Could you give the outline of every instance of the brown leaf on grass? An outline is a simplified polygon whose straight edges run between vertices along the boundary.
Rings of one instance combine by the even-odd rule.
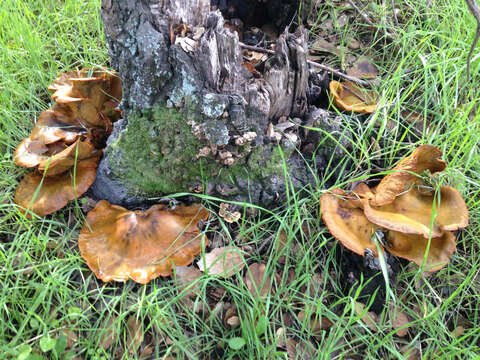
[[[131,315],[127,320],[126,329],[127,331],[126,344],[129,354],[136,354],[143,340],[144,335],[144,331],[142,323],[137,319],[135,315]]]
[[[112,315],[113,316],[110,316],[108,320],[104,322],[104,329],[101,333],[99,344],[104,350],[108,350],[118,337],[117,328],[115,325],[116,320],[116,316]]]
[[[265,276],[266,265],[262,263],[254,263],[249,265],[246,273],[244,279],[246,285],[251,294],[256,298],[261,298],[266,296],[272,292],[272,280],[269,276]]]
[[[314,314],[310,314],[306,320],[307,316],[305,310],[301,310],[298,314],[298,318],[300,322],[304,323],[305,321],[307,327],[311,332],[314,336],[321,335],[321,331],[324,330],[329,329],[333,324],[329,319],[323,316],[317,316]]]
[[[408,330],[409,326],[405,326],[410,323],[408,316],[397,308],[393,306],[392,305],[390,309],[390,313],[392,324],[393,330],[397,330],[395,334],[400,337],[404,337],[408,334]]]
[[[336,55],[339,57],[343,56],[342,55],[342,51],[338,48],[333,43],[329,42],[322,38],[319,38],[314,41],[310,47],[310,51],[312,54],[325,53],[330,53]]]
[[[423,358],[422,357],[419,350],[415,347],[412,345],[406,345],[401,348],[400,349],[401,354],[403,355],[403,359],[408,360],[420,360]]]
[[[378,69],[373,63],[372,64],[368,58],[362,57],[354,64],[354,66],[347,69],[347,75],[349,75],[361,79],[375,79],[378,75]]]
[[[200,295],[201,288],[199,282],[195,281],[202,276],[202,272],[196,268],[192,266],[176,266],[175,269],[175,279],[179,292],[189,297],[194,298]],[[196,283],[193,286],[192,283]]]
[[[463,326],[459,325],[451,332],[452,337],[457,338],[461,337],[464,333],[465,332],[465,328]]]
[[[279,254],[283,252],[287,244],[288,239],[287,236],[286,231],[282,228],[278,234],[278,238],[276,242],[274,244],[276,249],[276,253]],[[284,264],[286,260],[286,255],[281,255],[278,259],[278,263]]]
[[[245,265],[244,257],[239,249],[232,247],[223,247],[214,249],[199,260],[197,264],[201,271],[208,271],[209,274],[214,275],[218,275],[226,278],[234,275],[237,271],[241,271]]]
[[[378,331],[376,324],[378,320],[378,316],[373,312],[369,311],[365,313],[365,305],[359,302],[355,302],[354,305],[354,311],[357,316],[361,316],[361,321],[370,329],[374,331]]]
[[[152,346],[148,345],[144,347],[144,348],[141,352],[139,356],[139,359],[145,359],[149,357],[153,353],[153,349]]]
[[[72,330],[68,329],[63,329],[62,332],[62,334],[66,337],[67,341],[66,349],[68,350],[74,347],[78,341],[78,336],[76,332]]]

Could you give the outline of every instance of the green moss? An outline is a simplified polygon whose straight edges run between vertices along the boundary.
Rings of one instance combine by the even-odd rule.
[[[253,176],[257,178],[264,179],[274,175],[283,175],[283,158],[287,159],[290,157],[292,150],[283,149],[283,155],[278,146],[272,144],[270,149],[266,149],[265,147],[260,147],[254,148],[250,155],[248,159],[248,166],[252,171]]]
[[[152,111],[139,116],[131,113],[127,127],[113,143],[107,148],[107,159],[109,167],[112,171],[113,178],[120,181],[131,195],[142,195],[147,196],[187,191],[192,186],[204,181],[214,183],[235,184],[240,179],[258,181],[262,181],[273,175],[283,175],[283,160],[281,152],[277,145],[273,144],[256,147],[252,149],[248,146],[244,147],[245,153],[243,158],[237,159],[233,166],[229,167],[223,166],[210,157],[196,159],[196,156],[204,145],[196,138],[187,122],[184,114],[178,110],[157,107]],[[287,151],[284,155],[287,159],[291,152]]]
[[[212,161],[204,158],[196,159],[195,156],[202,146],[193,134],[182,113],[173,109],[156,107],[152,113],[141,116],[130,114],[128,126],[114,143],[109,146],[108,151],[109,166],[114,172],[115,178],[120,178],[128,186],[131,193],[154,194],[162,193],[164,194],[187,190],[194,182],[200,180],[202,173],[209,173],[209,169],[205,168],[209,163],[212,167]]]

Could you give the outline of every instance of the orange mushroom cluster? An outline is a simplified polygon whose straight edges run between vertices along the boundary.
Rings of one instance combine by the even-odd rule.
[[[112,205],[104,200],[100,200],[92,211],[88,213],[87,220],[80,233],[79,242],[79,248],[82,256],[98,278],[104,281],[125,281],[130,278],[138,283],[145,284],[159,276],[170,276],[173,266],[185,266],[190,264],[206,243],[207,239],[200,236],[199,222],[207,220],[210,212],[197,203],[189,206],[181,205],[172,210],[163,205],[155,205],[144,212],[140,211],[130,211],[120,206]]]
[[[95,179],[96,171],[106,139],[112,130],[112,123],[120,118],[121,112],[117,108],[122,95],[121,82],[116,73],[97,69],[66,72],[60,75],[48,89],[53,91],[52,98],[57,103],[50,109],[42,112],[37,120],[30,136],[20,143],[14,153],[15,165],[36,169],[33,173],[26,174],[18,186],[15,195],[15,203],[23,208],[28,209],[41,217],[63,208],[69,201],[77,198],[87,191]]]
[[[371,237],[380,229],[386,236],[386,249],[394,255],[410,260],[420,266],[424,264],[427,271],[437,271],[447,264],[456,247],[453,231],[468,226],[468,210],[462,197],[456,189],[448,186],[440,186],[437,190],[423,182],[419,175],[428,169],[431,174],[445,170],[446,162],[440,159],[442,153],[438,148],[428,145],[421,145],[409,156],[401,161],[375,188],[370,188],[364,183],[360,183],[350,194],[338,188],[322,195],[320,199],[322,217],[329,230],[345,247],[362,256],[367,249],[377,256],[377,245]]]

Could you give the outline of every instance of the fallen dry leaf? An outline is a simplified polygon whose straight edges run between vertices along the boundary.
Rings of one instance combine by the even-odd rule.
[[[315,335],[319,335],[321,334],[321,330],[325,330],[330,328],[333,324],[329,319],[323,316],[316,316],[312,313],[308,320],[307,318],[306,320],[306,314],[304,310],[301,310],[298,314],[298,318],[300,322],[308,321],[306,324],[307,328],[311,331],[311,333]]]
[[[404,326],[410,323],[410,321],[406,314],[400,311],[392,305],[390,312],[391,319],[392,321],[392,325],[393,329],[397,330],[396,333],[397,336],[402,337],[406,336],[408,334],[408,330],[409,326]]]
[[[104,330],[101,335],[99,344],[102,348],[106,350],[114,343],[118,336],[116,325],[115,327],[116,318],[113,314],[109,319],[104,322]]]
[[[127,336],[126,343],[128,350],[129,354],[135,354],[138,350],[143,340],[144,335],[143,326],[141,322],[137,319],[135,315],[131,315],[128,319],[126,324]]]
[[[375,79],[379,74],[377,67],[367,58],[363,57],[358,59],[356,63],[351,68],[347,69],[347,75],[349,75],[361,79]]]
[[[362,322],[370,329],[374,331],[378,331],[376,324],[378,320],[378,316],[373,312],[369,311],[370,312],[365,312],[365,305],[359,302],[355,302],[354,305],[354,310],[356,315],[361,317]]]
[[[265,275],[266,265],[262,263],[254,263],[249,265],[246,273],[244,279],[246,285],[251,294],[256,298],[263,297],[267,296],[272,290],[272,281],[270,277]]]
[[[212,275],[217,275],[225,277],[230,277],[238,271],[242,270],[245,265],[245,261],[241,252],[239,249],[231,247],[220,247],[213,250],[200,259],[197,263],[200,270],[204,271],[208,270],[208,273]]]
[[[179,292],[181,292],[185,295],[194,298],[200,295],[201,288],[200,283],[196,281],[202,274],[202,272],[196,268],[192,266],[176,266],[175,269],[175,278],[176,282]],[[193,286],[192,283],[196,283]]]
[[[460,337],[464,334],[465,330],[465,328],[463,326],[459,325],[451,332],[452,337],[456,338]]]

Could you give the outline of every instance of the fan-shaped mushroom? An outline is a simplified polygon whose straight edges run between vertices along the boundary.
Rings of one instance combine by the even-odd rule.
[[[17,189],[15,200],[18,205],[32,208],[33,212],[43,216],[61,208],[69,201],[84,193],[93,182],[101,151],[96,149],[103,148],[107,137],[111,131],[113,122],[119,118],[120,112],[117,108],[122,94],[121,83],[117,74],[95,69],[68,72],[60,75],[49,88],[54,91],[52,98],[58,102],[52,108],[41,113],[29,137],[21,142],[15,151],[14,156],[16,165],[30,168],[37,167],[39,171],[25,176]],[[77,189],[70,188],[72,169],[77,172]],[[65,193],[55,193],[61,190]]]
[[[130,211],[120,206],[112,205],[104,200],[100,200],[92,211],[88,213],[87,220],[80,233],[79,242],[79,248],[82,256],[98,278],[106,282],[111,280],[124,281],[130,278],[139,283],[144,284],[157,277],[170,275],[173,266],[185,266],[191,263],[195,255],[201,251],[204,241],[200,233],[198,224],[200,220],[206,220],[210,213],[200,205],[196,204],[189,206],[180,205],[173,209],[169,209],[164,205],[155,205],[146,211]]]
[[[373,92],[356,88],[354,84],[348,82],[343,84],[337,81],[331,81],[329,85],[331,95],[336,106],[345,111],[352,112],[369,114],[374,112],[377,104],[373,101],[374,97]]]
[[[96,174],[96,170],[100,157],[97,157],[79,161],[75,167],[66,172],[59,175],[47,177],[36,171],[32,173],[26,174],[17,187],[14,199],[15,203],[24,208],[30,210],[41,217],[54,212],[62,208],[70,201],[78,198],[85,193],[94,181]]]
[[[385,176],[376,188],[376,196],[372,201],[372,205],[381,206],[392,202],[397,195],[407,190],[423,171],[428,170],[433,174],[444,170],[446,166],[446,162],[440,159],[442,154],[441,150],[431,145],[421,145],[410,155],[402,160],[393,168],[391,172]]]
[[[67,147],[66,149],[40,161],[38,165],[38,170],[47,176],[51,176],[60,174],[72,168],[77,161],[83,160],[94,156],[101,153],[85,140],[81,141],[79,139],[73,144]]]
[[[422,145],[395,167],[393,172],[387,175],[376,188],[371,189],[364,183],[358,184],[350,195],[340,189],[335,189],[319,198],[323,219],[332,235],[341,241],[344,246],[362,256],[367,248],[376,254],[376,245],[370,238],[378,228],[387,234],[387,249],[393,254],[410,260],[419,265],[423,264],[427,249],[426,270],[435,271],[446,265],[455,249],[455,236],[450,232],[464,227],[468,225],[468,210],[462,197],[456,189],[446,186],[439,187],[436,191],[418,178],[418,174],[428,169],[432,173],[444,170],[446,163],[440,159],[441,152],[437,148],[427,145]]]
[[[364,208],[364,212],[369,221],[381,227],[407,234],[416,234],[421,235],[426,238],[430,236],[434,238],[442,236],[445,230],[456,230],[464,227],[468,225],[468,212],[464,200],[456,189],[445,186],[439,187],[438,202],[433,191],[425,193],[420,190],[422,185],[418,184],[411,187],[411,189],[396,197],[392,203],[380,207],[370,206],[369,200],[363,200]]]
[[[405,234],[393,231],[388,231],[386,237],[388,245],[387,250],[391,253],[397,256],[411,261],[418,265],[422,265],[429,240],[421,235],[409,234]],[[450,257],[454,252],[456,248],[455,237],[451,232],[445,231],[438,237],[430,239],[430,244],[425,264],[427,271],[435,271],[439,270],[448,264]]]
[[[367,219],[361,208],[358,208],[356,203],[357,197],[354,195],[349,195],[344,191],[338,188],[322,195],[320,202],[322,217],[330,232],[337,239],[347,248],[354,252],[363,256],[366,249],[370,249],[372,253],[377,254],[376,244],[370,239],[377,228],[377,227]]]

